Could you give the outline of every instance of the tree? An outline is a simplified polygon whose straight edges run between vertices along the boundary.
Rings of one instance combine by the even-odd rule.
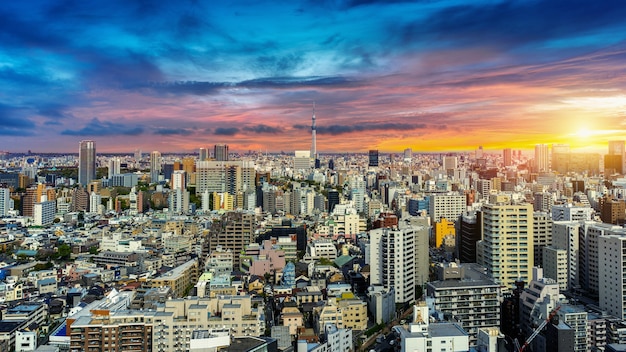
[[[57,258],[57,259],[66,260],[70,258],[72,251],[71,247],[69,244],[63,243],[58,247]]]
[[[99,254],[98,253],[98,247],[96,246],[91,246],[89,249],[89,253],[93,255]]]

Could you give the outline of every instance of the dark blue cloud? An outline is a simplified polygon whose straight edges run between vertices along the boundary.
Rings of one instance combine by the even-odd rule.
[[[284,129],[279,127],[271,126],[263,124],[257,124],[259,125],[248,126],[244,127],[243,130],[249,132],[251,132],[257,134],[276,134],[284,132]]]
[[[214,130],[213,134],[217,135],[228,136],[233,136],[239,132],[239,129],[234,127],[219,127]]]
[[[322,88],[326,87],[330,88],[357,87],[365,84],[365,80],[348,77],[266,77],[238,82],[208,82],[190,81],[168,82],[157,82],[144,85],[140,84],[126,88],[130,89],[134,89],[142,87],[150,89],[160,93],[174,94],[179,95],[183,94],[204,95],[209,95],[218,93],[225,89],[242,88],[271,89],[282,89],[316,87]]]
[[[82,128],[77,130],[65,130],[61,132],[62,135],[81,136],[117,136],[121,135],[130,136],[136,136],[141,135],[144,131],[142,127],[138,126],[129,126],[118,123],[106,121],[101,121],[97,118],[93,118],[89,123]]]
[[[402,131],[425,129],[429,128],[429,125],[422,123],[409,124],[403,123],[361,123],[355,122],[354,124],[346,125],[340,125],[338,124],[317,126],[317,133],[322,134],[338,135],[366,131],[385,131],[389,130]],[[304,130],[310,129],[312,127],[305,125],[295,125],[294,128]]]
[[[195,133],[195,130],[187,128],[157,128],[154,132],[155,134],[160,135],[176,135],[187,136],[191,135]]]
[[[0,102],[0,135],[19,136],[30,136],[34,134],[34,130],[36,126],[31,119],[27,117],[27,110],[23,108],[2,104]]]
[[[508,48],[518,48],[522,50],[533,50],[536,55],[540,56],[541,52],[536,52],[537,48],[524,48],[525,44],[549,41],[553,39],[573,39],[567,46],[577,47],[583,45],[588,48],[590,43],[579,43],[574,39],[584,35],[595,35],[612,28],[619,31],[614,34],[623,39],[626,35],[623,30],[625,26],[626,8],[621,0],[592,1],[584,0],[553,0],[551,1],[505,1],[498,3],[473,2],[466,4],[441,8],[426,18],[421,17],[408,21],[400,21],[390,26],[390,34],[401,41],[393,41],[394,45],[402,44],[409,45],[419,43],[428,43],[434,46],[442,45],[467,46],[490,46]],[[606,42],[598,41],[597,46],[603,46]]]
[[[47,117],[56,120],[60,119],[64,119],[73,116],[67,111],[71,108],[66,104],[52,103],[43,103],[37,107],[37,112],[39,115]]]

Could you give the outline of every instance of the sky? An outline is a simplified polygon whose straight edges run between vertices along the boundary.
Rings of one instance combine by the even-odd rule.
[[[607,140],[626,139],[626,4],[621,0],[508,0],[500,1],[396,0],[186,1],[111,0],[94,2],[81,0],[34,0],[3,2],[0,17],[0,151],[77,152],[80,139],[96,140],[97,152],[130,152],[134,151],[189,152],[219,143],[228,143],[231,151],[290,151],[310,149],[313,103],[317,122],[317,148],[319,152],[362,152],[372,148],[387,152],[412,151],[471,151],[482,145],[485,150],[507,148],[530,149],[538,143],[569,143],[573,150],[607,152]]]

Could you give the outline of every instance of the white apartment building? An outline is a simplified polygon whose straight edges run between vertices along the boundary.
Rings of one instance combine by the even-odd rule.
[[[567,268],[567,272],[566,289],[572,290],[579,285],[579,233],[581,226],[581,222],[569,221],[553,222],[552,227],[552,248],[556,250],[565,250],[567,254],[566,262]],[[545,268],[547,264],[543,264]]]
[[[592,215],[594,211],[591,207],[578,205],[574,205],[570,203],[570,204],[553,205],[551,210],[552,214],[552,221],[588,221],[592,220]]]
[[[0,188],[0,217],[8,215],[8,211],[12,209],[13,207],[12,202],[13,204],[13,202],[10,197],[10,190],[7,188]]]
[[[428,308],[424,302],[420,302],[419,304],[414,306],[414,311],[412,320],[408,325],[408,329],[403,326],[394,327],[400,338],[400,352],[424,351],[451,352],[464,352],[469,350],[469,335],[458,324],[446,323],[442,323],[430,324],[429,319]]]
[[[55,217],[56,207],[56,201],[51,201],[43,200],[40,202],[34,204],[33,208],[33,212],[34,224],[37,226],[44,226],[49,225],[53,223]]]
[[[580,284],[582,288],[594,293],[599,293],[599,257],[604,255],[599,250],[598,243],[600,237],[611,234],[622,234],[626,233],[622,227],[610,224],[595,222],[586,222],[580,225],[584,227],[580,231],[580,250],[579,254],[580,272]]]
[[[416,251],[415,244],[416,238],[415,229],[409,227],[404,229],[396,228],[392,229],[388,228],[383,228],[375,229],[370,231],[370,283],[373,285],[382,285],[387,289],[395,289],[395,299],[396,303],[412,303],[416,300],[415,293],[415,287]]]
[[[445,195],[431,195],[429,201],[429,214],[433,223],[444,217],[447,219],[457,219],[461,214],[467,210],[465,195],[451,194]]]
[[[337,250],[332,240],[321,239],[323,240],[315,240],[308,243],[305,251],[304,260],[308,262],[319,260],[321,258],[325,258],[329,260],[334,261],[337,257]]]
[[[568,273],[567,250],[563,249],[558,249],[551,246],[543,247],[543,262],[544,276],[552,279],[558,282],[560,290],[564,291],[568,289]]]
[[[598,256],[599,288],[599,304],[600,308],[621,319],[626,319],[626,288],[626,235],[607,235],[598,238],[598,252],[601,254]]]

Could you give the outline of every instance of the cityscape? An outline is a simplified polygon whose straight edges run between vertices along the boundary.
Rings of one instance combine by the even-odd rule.
[[[37,3],[9,2],[0,9],[0,229],[0,351],[14,352],[357,352],[601,352],[626,351],[626,107],[625,80],[626,7],[619,0],[487,1],[410,1],[344,0],[322,1],[110,1],[100,4],[68,0],[43,0]]]

